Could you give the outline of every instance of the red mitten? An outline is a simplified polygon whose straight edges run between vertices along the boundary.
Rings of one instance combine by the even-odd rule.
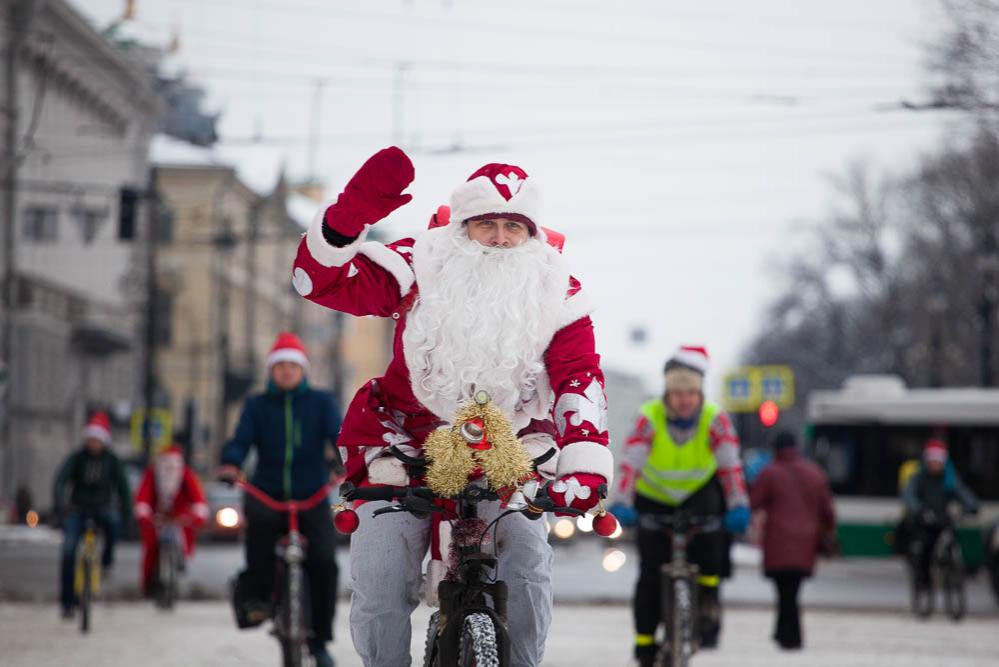
[[[415,171],[412,162],[400,148],[392,146],[379,151],[367,160],[351,179],[335,203],[328,207],[324,215],[325,225],[338,234],[348,238],[355,238],[360,235],[366,225],[374,224],[411,200],[412,195],[402,193],[413,180]]]
[[[606,480],[603,476],[589,473],[575,473],[558,478],[549,488],[548,493],[558,506],[569,507],[585,512],[596,506],[600,499],[598,488],[601,484],[606,484]]]

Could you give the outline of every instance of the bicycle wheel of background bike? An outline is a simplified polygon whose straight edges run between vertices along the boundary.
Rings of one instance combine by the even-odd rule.
[[[281,638],[280,641],[283,667],[305,667],[311,664],[311,657],[304,642],[286,639]]]
[[[910,601],[912,613],[919,618],[927,618],[932,615],[934,604],[934,597],[932,585],[925,588],[920,588],[917,582],[917,576],[914,571],[910,568]]]
[[[966,613],[966,602],[963,572],[960,559],[952,555],[951,560],[943,569],[941,580],[946,612],[952,620],[959,621]]]
[[[289,572],[281,591],[275,617],[275,633],[278,637],[281,649],[283,667],[309,667],[312,663],[312,657],[308,650],[306,639],[310,621],[309,607],[310,603],[308,588],[303,583],[304,572],[297,568],[293,573]],[[297,588],[299,597],[297,604],[292,601],[292,588]],[[297,622],[292,622],[292,615],[297,613]],[[298,578],[297,586],[292,583],[294,578]]]
[[[160,545],[158,564],[158,570],[159,586],[157,592],[157,605],[163,609],[172,609],[176,600],[178,591],[177,568],[177,562],[178,554],[174,543],[167,542]]]
[[[92,594],[92,564],[89,559],[84,558],[81,564],[82,574],[82,585],[79,596],[80,616],[80,629],[82,633],[88,633],[90,629],[90,621]]]
[[[425,645],[425,655],[423,663],[423,667],[440,667],[440,658],[437,645],[437,642],[440,629],[440,611],[435,611],[431,616],[428,627]]]
[[[461,637],[459,660],[459,667],[501,667],[499,659],[499,652],[496,629],[490,616],[483,613],[474,613],[465,617]]]
[[[685,577],[673,581],[673,616],[670,628],[669,644],[671,649],[670,656],[671,660],[670,667],[687,667],[694,637],[693,623],[697,613],[693,595],[693,582]]]

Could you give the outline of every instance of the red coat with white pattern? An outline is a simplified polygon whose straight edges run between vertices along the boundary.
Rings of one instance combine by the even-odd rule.
[[[408,313],[416,296],[418,267],[414,265],[414,239],[408,238],[385,245],[365,239],[366,233],[342,249],[328,243],[322,235],[322,213],[315,220],[300,244],[294,266],[293,284],[299,293],[319,305],[354,315],[390,317],[396,321],[392,359],[384,375],[365,384],[354,397],[346,413],[338,442],[343,451],[348,478],[361,484],[368,480],[368,466],[390,444],[419,450],[427,435],[451,416],[434,414],[417,399],[411,386],[403,340]],[[543,357],[548,381],[539,382],[540,390],[511,417],[519,433],[548,432],[553,436],[560,453],[556,474],[593,473],[612,479],[613,463],[607,446],[606,401],[603,391],[604,380],[595,346],[589,305],[578,281],[570,278],[565,286],[566,296],[557,328]],[[429,235],[444,233],[442,228],[424,232]],[[553,414],[557,406],[561,414]]]

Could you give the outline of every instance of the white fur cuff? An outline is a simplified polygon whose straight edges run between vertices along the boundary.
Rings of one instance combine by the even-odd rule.
[[[354,257],[365,240],[370,226],[366,226],[356,240],[344,247],[336,247],[327,242],[323,234],[323,228],[325,212],[327,207],[321,207],[316,214],[305,235],[307,247],[313,259],[322,266],[329,267],[339,267],[344,265]]]
[[[413,272],[406,260],[401,257],[398,253],[383,244],[375,242],[365,242],[358,248],[358,254],[363,255],[388,272],[395,278],[399,287],[400,296],[405,296],[410,290],[415,280]]]
[[[564,445],[559,453],[558,468],[558,478],[577,473],[589,473],[603,476],[606,480],[608,487],[612,486],[614,467],[613,457],[608,447],[601,444],[588,441],[580,441]]]
[[[378,484],[396,486],[407,486],[409,481],[403,462],[393,457],[381,457],[373,460],[368,464],[368,480],[374,484]]]
[[[594,308],[585,291],[581,290],[574,295],[567,298],[561,311],[558,318],[557,329],[561,329],[592,313]]]

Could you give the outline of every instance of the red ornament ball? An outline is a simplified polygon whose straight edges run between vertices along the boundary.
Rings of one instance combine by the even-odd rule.
[[[594,517],[593,522],[593,529],[595,533],[603,537],[608,537],[614,533],[618,527],[618,523],[616,517],[607,511]]]
[[[356,531],[359,525],[359,518],[356,512],[350,509],[346,509],[337,513],[334,517],[334,524],[336,529],[341,533],[347,535],[351,534]]]

